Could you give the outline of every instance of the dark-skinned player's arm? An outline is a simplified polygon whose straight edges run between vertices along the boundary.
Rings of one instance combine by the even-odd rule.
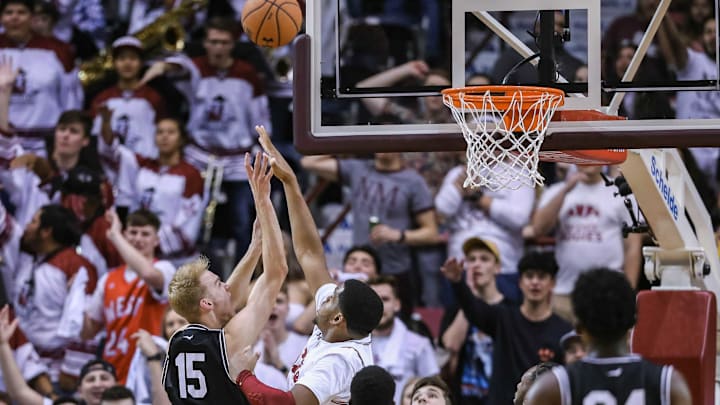
[[[305,201],[297,179],[290,166],[272,143],[269,136],[262,126],[255,127],[259,134],[259,143],[270,158],[270,162],[273,173],[283,184],[287,202],[294,250],[307,282],[314,296],[319,288],[325,284],[334,282],[328,270],[323,246],[315,223]]]
[[[269,158],[262,153],[258,153],[255,158],[254,166],[250,166],[250,154],[245,155],[245,165],[256,208],[257,216],[262,232],[262,256],[264,272],[258,279],[248,298],[246,306],[231,319],[224,328],[226,337],[228,356],[231,356],[249,345],[254,345],[272,312],[276,298],[287,275],[288,269],[283,241],[277,217],[270,198],[270,182],[272,175],[269,165]],[[236,375],[242,370],[233,370],[231,365],[231,375]]]
[[[238,311],[242,309],[246,304],[250,291],[250,280],[262,253],[262,233],[259,222],[256,218],[253,227],[253,232],[250,244],[245,254],[236,265],[233,271],[226,281],[229,287],[231,292],[233,308]]]

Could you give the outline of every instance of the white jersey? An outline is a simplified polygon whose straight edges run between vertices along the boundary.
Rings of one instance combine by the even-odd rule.
[[[523,187],[516,190],[506,189],[495,191],[483,190],[487,195],[493,198],[488,214],[478,207],[476,202],[464,200],[462,195],[455,185],[455,180],[465,170],[465,166],[457,166],[448,172],[434,200],[437,212],[446,218],[450,234],[448,242],[448,256],[460,259],[464,257],[462,250],[462,244],[471,237],[486,239],[496,244],[500,253],[501,272],[505,274],[512,274],[517,273],[517,265],[523,252],[524,242],[521,232],[522,228],[528,224],[533,207],[535,197],[533,188]]]
[[[432,345],[429,338],[410,331],[402,321],[396,317],[394,320],[391,335],[382,337],[374,336],[372,346],[375,364],[386,370],[393,378],[396,384],[395,388],[394,403],[401,403],[402,390],[408,381],[414,377],[426,377],[438,374],[440,370],[437,363]]]
[[[191,59],[181,56],[168,58],[166,62],[181,66],[191,76],[189,85],[179,86],[184,92],[191,105],[188,127],[192,140],[185,150],[185,158],[201,171],[206,169],[210,156],[215,156],[224,167],[224,179],[230,181],[247,181],[244,165],[244,153],[250,151],[256,145],[257,135],[255,125],[263,125],[271,134],[268,100],[260,78],[252,66],[240,60],[235,60],[230,68],[222,71],[210,66],[207,57]]]
[[[11,58],[13,66],[20,70],[14,84],[9,109],[9,119],[26,150],[41,156],[46,156],[44,136],[51,134],[61,113],[70,109],[79,109],[82,105],[82,92],[75,67],[72,52],[68,45],[55,38],[34,36],[23,46],[15,45],[6,35],[0,35],[0,55]]]
[[[98,113],[101,106],[106,105],[112,110],[110,127],[116,139],[131,150],[145,157],[153,158],[157,157],[157,147],[155,141],[155,124],[159,117],[165,116],[164,101],[158,93],[148,86],[143,86],[131,91],[123,91],[116,85],[105,90],[93,99],[91,111],[94,118],[92,134],[97,136],[101,133],[102,119]]]
[[[587,184],[580,182],[566,195],[558,215],[555,235],[556,239],[555,254],[559,269],[556,279],[555,294],[571,294],[579,274],[594,268],[603,267],[622,272],[624,263],[624,240],[622,234],[622,227],[624,222],[630,223],[630,218],[622,199],[614,196],[615,188],[607,186],[601,181],[594,184]],[[557,183],[548,188],[541,197],[538,207],[543,207],[565,187],[565,183]]]
[[[161,166],[156,159],[143,158],[118,142],[116,137],[111,146],[100,140],[98,144],[98,150],[104,161],[108,162],[119,171],[117,184],[118,196],[117,204],[129,206],[131,211],[143,208],[152,211],[160,220],[161,224],[158,234],[163,259],[186,258],[195,252],[195,244],[199,234],[205,205],[203,197],[203,180],[199,171],[183,159],[173,167]]]
[[[319,405],[332,404],[348,404],[350,399],[350,387],[354,375],[363,368],[374,364],[370,345],[371,339],[369,335],[363,339],[332,343],[325,341],[319,328],[315,326],[306,346],[299,358],[295,362],[288,375],[288,383],[289,387],[299,384],[308,388],[318,400]],[[332,295],[337,287],[334,283],[328,283],[319,288],[315,296],[316,308],[319,308],[326,298]]]

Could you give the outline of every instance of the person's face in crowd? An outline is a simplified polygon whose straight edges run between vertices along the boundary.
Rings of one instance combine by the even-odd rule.
[[[414,395],[412,396],[412,400],[411,405],[446,405],[446,402],[443,390],[440,388],[432,385],[428,385],[422,387],[415,391]]]
[[[126,399],[107,400],[103,400],[100,405],[135,405],[135,403],[132,399],[128,398],[124,398]]]
[[[634,47],[628,46],[624,46],[619,50],[618,55],[615,62],[615,72],[618,77],[622,78],[634,55],[635,51]]]
[[[285,325],[289,310],[289,299],[287,293],[281,291],[277,295],[274,306],[267,323],[266,327],[271,330],[281,330],[286,328],[286,325]]]
[[[101,401],[102,392],[118,383],[111,373],[104,370],[93,370],[88,373],[80,382],[78,393],[81,399],[85,401],[89,405],[99,405]]]
[[[401,307],[400,301],[394,293],[392,287],[388,284],[379,284],[371,286],[381,299],[383,303],[383,313],[380,321],[376,329],[379,330],[386,330],[393,325],[395,315],[400,311]]]
[[[585,357],[586,353],[586,348],[583,342],[579,338],[570,343],[564,352],[564,361],[565,365],[569,365]]]
[[[89,140],[84,133],[84,126],[80,123],[69,123],[65,124],[58,124],[55,130],[54,143],[54,151],[61,156],[73,156],[78,155],[83,148],[88,145]]]
[[[113,61],[114,67],[120,79],[127,80],[131,80],[139,78],[140,72],[142,65],[142,60],[138,52],[135,48],[127,47],[122,47],[116,51]]]
[[[175,120],[165,119],[158,122],[156,128],[155,141],[160,155],[169,155],[180,151],[182,147],[182,137],[179,125]]]
[[[173,310],[169,309],[163,321],[163,327],[164,335],[167,340],[178,330],[182,327],[188,324],[188,321],[183,317]]]
[[[22,235],[20,244],[23,251],[30,253],[37,253],[42,245],[43,242],[47,236],[43,234],[49,232],[47,229],[44,233],[40,226],[41,222],[40,217],[43,209],[39,209],[34,215],[31,220],[26,226]]]
[[[424,97],[422,100],[424,104],[427,111],[431,113],[435,113],[441,111],[449,111],[443,103],[442,97],[436,96],[429,97]],[[427,86],[450,86],[450,81],[445,77],[439,75],[433,74],[429,74],[425,80],[424,85]]]
[[[325,333],[329,330],[331,326],[335,326],[342,316],[339,306],[339,295],[343,292],[344,288],[343,284],[336,287],[336,288],[333,294],[327,297],[321,304],[317,311],[315,321],[319,329],[324,333]]]
[[[711,2],[707,0],[692,0],[690,5],[689,12],[692,24],[700,24],[712,15],[712,9]]]
[[[519,285],[525,299],[532,303],[538,303],[548,300],[555,284],[554,278],[549,274],[544,272],[530,269],[524,272],[520,277]]]
[[[203,273],[200,277],[200,282],[205,292],[204,297],[201,301],[201,305],[203,305],[214,313],[215,317],[223,327],[232,318],[235,313],[232,303],[229,287],[226,283],[220,280],[218,276],[208,270]]]
[[[204,46],[211,66],[216,66],[225,62],[230,57],[234,43],[234,40],[230,32],[213,29],[208,29],[204,42]]]
[[[351,253],[345,262],[343,271],[346,273],[362,273],[367,275],[368,279],[375,278],[378,274],[373,257],[367,252],[358,250]]]
[[[474,288],[481,288],[487,286],[495,279],[495,275],[500,272],[501,267],[497,259],[492,252],[485,249],[474,249],[469,251],[465,258],[465,264],[467,281],[468,285]]]
[[[32,31],[40,35],[47,36],[52,35],[53,27],[53,21],[51,16],[47,14],[38,13],[34,13],[31,18],[31,23]]]
[[[715,57],[716,47],[717,34],[716,29],[716,19],[710,19],[705,22],[702,36],[704,48],[707,54],[714,58]]]
[[[123,233],[128,242],[146,257],[153,257],[155,250],[159,244],[159,240],[157,230],[151,225],[138,226],[129,224]]]
[[[594,180],[598,179],[604,168],[605,167],[601,165],[583,166],[577,166],[578,171],[585,174],[590,180]]]
[[[4,29],[7,36],[17,40],[24,40],[31,34],[31,10],[24,5],[20,4],[9,4],[4,9],[0,18],[0,23]]]

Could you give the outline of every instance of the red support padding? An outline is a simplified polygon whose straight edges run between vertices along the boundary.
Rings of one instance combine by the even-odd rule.
[[[710,291],[643,291],[638,294],[637,300],[638,318],[631,342],[632,351],[655,363],[672,365],[683,374],[691,392],[694,405],[714,405],[717,320],[716,296]]]

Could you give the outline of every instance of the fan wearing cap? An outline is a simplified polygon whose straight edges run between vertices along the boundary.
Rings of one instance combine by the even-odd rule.
[[[157,157],[157,149],[154,137],[156,120],[165,116],[164,101],[161,95],[149,86],[140,84],[141,72],[143,64],[143,47],[139,39],[131,36],[124,36],[114,41],[112,45],[112,56],[113,66],[118,78],[116,84],[99,93],[92,101],[91,110],[94,120],[92,134],[101,136],[109,144],[114,138],[133,151],[145,157],[153,158]],[[117,169],[112,166],[106,169]]]
[[[523,294],[523,301],[519,306],[506,301],[493,305],[477,299],[466,284],[462,282],[462,268],[458,263],[448,262],[441,269],[446,278],[451,281],[453,290],[469,323],[492,337],[494,342],[492,375],[490,379],[488,404],[512,404],[516,384],[527,369],[541,361],[551,361],[560,362],[561,349],[559,343],[562,336],[572,329],[571,325],[553,313],[551,303],[552,290],[557,267],[552,253],[529,252],[519,261],[518,270],[520,275],[519,286]]]
[[[572,330],[561,337],[560,344],[563,350],[564,356],[564,360],[563,364],[566,366],[584,358],[587,353],[587,348],[580,335],[574,330]]]
[[[9,339],[17,329],[18,324],[17,320],[10,321],[9,314],[9,309],[6,305],[0,312],[0,367],[11,398],[17,403],[25,405],[53,405],[53,400],[42,395],[28,386],[16,363],[13,358],[12,351],[9,344]],[[114,366],[100,359],[94,359],[84,364],[80,371],[80,378],[77,387],[77,396],[83,405],[100,405],[102,394],[105,390],[117,384]]]
[[[269,155],[273,173],[282,183],[286,195],[294,250],[309,286],[315,295],[316,325],[302,353],[292,366],[288,375],[290,391],[285,392],[271,388],[259,382],[251,372],[258,357],[249,347],[233,356],[231,361],[236,369],[243,370],[237,377],[237,382],[252,404],[278,404],[321,405],[335,403],[347,403],[350,399],[350,389],[353,376],[364,367],[373,364],[370,332],[378,326],[383,312],[383,303],[373,289],[361,281],[351,279],[338,286],[334,283],[328,270],[323,247],[314,221],[303,196],[295,174],[288,163],[271,142],[267,133],[259,127],[259,141],[265,152]]]
[[[442,321],[441,344],[452,354],[449,367],[453,377],[449,382],[455,397],[461,403],[475,403],[487,399],[489,384],[492,371],[493,342],[491,337],[476,326],[470,325],[465,315],[456,303],[446,310]],[[476,298],[492,305],[499,304],[508,298],[498,291],[496,276],[501,270],[500,254],[495,244],[489,241],[473,237],[466,240],[462,246],[465,258],[461,265],[465,270],[465,282]],[[446,266],[454,265],[455,259],[451,258],[447,261]]]
[[[4,29],[4,33],[0,34],[0,46],[3,50],[3,56],[9,58],[13,67],[17,72],[13,85],[9,108],[10,121],[25,150],[41,156],[46,156],[45,137],[51,133],[63,111],[81,107],[83,95],[74,65],[74,54],[68,45],[54,38],[40,36],[32,32],[31,21],[35,3],[30,0],[5,0],[0,3],[0,23]]]

